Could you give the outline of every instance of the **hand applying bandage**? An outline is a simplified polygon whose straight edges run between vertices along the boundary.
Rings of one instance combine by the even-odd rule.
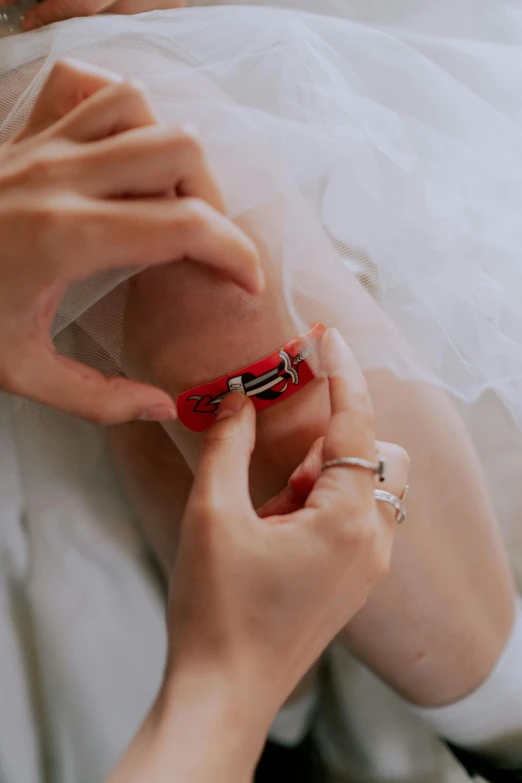
[[[365,604],[368,594],[387,572],[396,525],[394,513],[380,513],[373,494],[375,480],[369,470],[331,468],[314,477],[308,496],[299,509],[286,513],[283,509],[261,519],[252,506],[248,483],[249,463],[255,440],[255,410],[247,396],[231,393],[222,401],[215,422],[205,437],[193,486],[182,521],[177,554],[171,576],[168,616],[169,652],[164,685],[148,720],[110,781],[161,783],[167,780],[228,782],[250,780],[272,719],[295,685],[339,630]],[[322,449],[325,461],[354,456],[366,460],[376,459],[373,411],[365,380],[350,350],[334,330],[327,330],[321,345],[321,356],[328,378],[331,414]],[[390,452],[390,468],[398,483],[407,484],[408,456],[398,447]]]

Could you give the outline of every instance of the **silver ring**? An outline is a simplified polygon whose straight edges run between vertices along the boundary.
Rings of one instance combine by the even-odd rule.
[[[321,467],[321,471],[335,467],[347,467],[349,468],[358,467],[372,471],[378,477],[381,482],[385,481],[385,471],[386,461],[385,457],[379,458],[378,462],[371,462],[371,461],[359,458],[353,458],[343,457],[324,462]]]
[[[400,524],[405,521],[407,515],[407,511],[405,507],[405,501],[409,490],[409,486],[406,486],[403,494],[401,498],[398,497],[392,493],[377,489],[374,490],[374,496],[376,500],[387,503],[393,506],[397,510],[396,519],[397,523]]]

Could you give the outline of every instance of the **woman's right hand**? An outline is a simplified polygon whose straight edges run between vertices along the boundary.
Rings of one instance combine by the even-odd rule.
[[[141,418],[156,420],[175,418],[175,406],[169,395],[153,387],[123,378],[108,378],[55,352],[49,332],[60,299],[71,282],[111,269],[138,267],[189,258],[218,270],[254,294],[264,285],[255,246],[225,215],[222,196],[208,168],[201,145],[191,130],[161,127],[143,91],[113,75],[70,61],[56,64],[41,93],[25,129],[16,138],[0,147],[0,389],[96,422],[115,423]]]
[[[369,470],[332,468],[314,475],[313,486],[301,508],[260,518],[252,506],[248,489],[249,464],[255,438],[255,413],[250,400],[231,393],[221,404],[218,420],[208,432],[181,527],[177,556],[171,580],[170,629],[170,671],[204,689],[205,678],[212,680],[213,673],[230,686],[232,705],[250,711],[255,702],[257,714],[270,723],[280,705],[342,627],[361,609],[372,589],[388,572],[396,524],[394,510],[379,508],[373,496],[374,478]],[[331,420],[322,445],[322,459],[326,461],[343,457],[356,457],[375,461],[376,449],[373,411],[365,379],[352,353],[335,330],[328,330],[323,338],[322,355],[330,386]],[[409,461],[405,452],[396,446],[387,450],[393,486],[400,495],[406,484]]]
[[[23,28],[26,32],[32,31],[47,25],[77,17],[86,17],[102,13],[121,14],[131,15],[155,10],[182,8],[186,6],[186,0],[41,0],[26,12]],[[0,8],[16,5],[17,0],[0,0]]]

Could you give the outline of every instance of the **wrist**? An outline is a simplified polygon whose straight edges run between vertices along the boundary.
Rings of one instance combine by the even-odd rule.
[[[254,696],[255,687],[247,687],[220,671],[208,671],[196,665],[182,666],[174,664],[169,667],[161,690],[151,714],[156,734],[164,739],[166,746],[190,747],[193,752],[189,760],[190,768],[185,770],[185,780],[211,779],[217,783],[228,783],[232,780],[242,783],[251,781],[273,716],[269,710],[262,709]]]

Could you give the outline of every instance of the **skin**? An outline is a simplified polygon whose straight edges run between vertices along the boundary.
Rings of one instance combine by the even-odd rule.
[[[177,561],[171,572],[171,598],[168,611],[169,651],[164,684],[146,721],[108,783],[161,783],[168,781],[250,781],[270,723],[282,701],[347,619],[358,611],[389,567],[395,524],[394,515],[378,508],[372,494],[373,480],[370,472],[333,469],[319,475],[301,507],[284,516],[278,513],[259,519],[248,492],[249,461],[255,442],[255,415],[251,401],[232,393],[221,408],[219,418],[205,438],[194,483],[183,516]],[[337,459],[351,443],[367,458],[375,456],[374,421],[366,383],[353,355],[333,329],[322,340],[322,358],[327,371],[331,411],[323,446],[325,459]],[[400,484],[407,480],[408,457],[397,447],[381,443]]]
[[[97,422],[112,423],[139,418],[151,420],[171,419],[176,415],[173,401],[163,390],[120,377],[109,379],[88,367],[58,354],[49,335],[60,299],[72,283],[99,272],[109,272],[190,257],[216,267],[253,293],[263,286],[255,248],[247,237],[225,216],[222,196],[209,170],[200,142],[186,129],[161,127],[143,91],[116,76],[69,60],[55,65],[21,134],[0,146],[0,389]],[[9,73],[2,87],[9,93]]]
[[[186,0],[156,0],[152,3],[148,0],[97,0],[44,0],[27,12],[23,25],[24,31],[28,32],[50,24],[77,17],[89,16],[101,13],[126,14],[136,14],[151,10],[178,8],[186,7]],[[0,0],[0,8],[8,7],[16,3],[16,0]]]
[[[397,537],[390,575],[366,606],[341,634],[342,641],[383,679],[410,701],[427,707],[455,702],[478,687],[494,666],[508,638],[514,618],[514,587],[495,517],[475,453],[462,424],[445,394],[425,383],[399,380],[390,373],[374,370],[366,374],[375,407],[378,437],[400,443],[412,457],[412,485],[408,503],[410,516]],[[280,279],[281,260],[275,245],[259,226],[277,225],[275,211],[245,226],[258,244],[267,282],[265,292],[253,300],[214,275],[188,264],[148,271],[132,279],[128,295],[125,318],[127,370],[131,375],[157,383],[175,396],[181,391],[241,367],[281,346],[299,331],[287,306]],[[252,496],[258,506],[283,487],[314,441],[323,434],[329,416],[325,380],[317,379],[299,394],[257,416],[257,440],[251,464],[250,485]],[[320,320],[336,325],[350,344],[364,350],[365,331],[407,353],[409,347],[347,271],[337,285],[314,279],[314,298],[300,287],[298,306],[305,324]],[[152,510],[146,491],[134,490],[145,526],[165,563],[172,561],[176,537],[174,516],[166,509],[182,507],[199,449],[199,438],[176,422],[165,426],[177,452],[164,441],[158,451],[164,464],[178,464],[182,456],[187,464],[178,471],[178,490],[170,484],[162,511],[159,491]],[[146,435],[137,431],[133,435],[121,434],[128,446],[118,454],[137,482],[141,471],[132,467],[132,445],[148,455],[144,481],[161,482],[153,447],[147,447]],[[311,231],[310,241],[299,260],[306,272],[319,256],[326,269],[333,254],[320,230]],[[302,221],[310,220],[303,205]]]
[[[514,589],[490,501],[473,449],[459,420],[444,394],[424,384],[398,381],[389,374],[374,371],[366,374],[377,412],[378,434],[404,444],[413,458],[412,489],[409,500],[410,517],[397,542],[392,570],[386,585],[343,635],[343,640],[385,680],[409,699],[423,705],[450,703],[476,688],[490,671],[502,649],[512,625]],[[243,226],[260,247],[267,285],[264,295],[254,300],[214,275],[185,263],[137,276],[131,284],[125,319],[125,369],[130,377],[158,384],[172,397],[182,390],[256,360],[302,330],[283,295],[277,229],[281,205],[275,204],[246,219]],[[308,235],[299,258],[299,286],[293,301],[304,324],[319,320],[336,325],[361,357],[377,342],[384,354],[408,355],[408,345],[346,270],[338,270],[329,245],[304,209],[293,228],[307,227]],[[258,417],[258,440],[251,471],[251,489],[257,505],[282,487],[313,441],[325,432],[325,385],[319,380],[298,396]],[[184,478],[188,484],[197,459],[200,441],[174,423],[167,430],[187,465]],[[143,516],[148,531],[157,526],[146,506]],[[183,504],[184,483],[180,480],[178,507]],[[320,258],[324,276],[318,277],[316,258]],[[267,157],[265,171],[273,170],[274,163]],[[213,95],[211,87],[204,83],[201,88]],[[173,544],[163,558],[171,559]],[[336,289],[327,281],[336,279]]]

